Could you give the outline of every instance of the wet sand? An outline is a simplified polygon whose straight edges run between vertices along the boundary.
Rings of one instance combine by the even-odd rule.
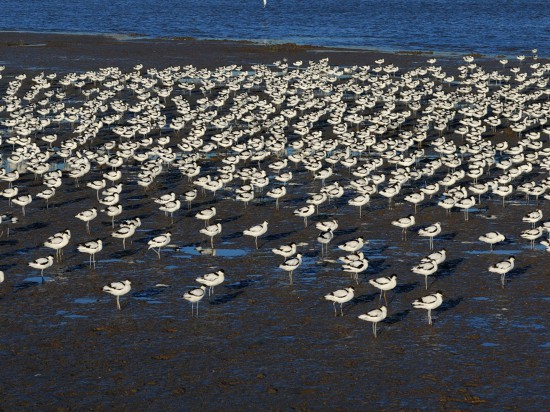
[[[1,213],[11,212],[21,220],[0,238],[1,264],[7,278],[0,286],[1,410],[523,410],[544,410],[550,407],[548,392],[548,268],[550,256],[539,244],[534,251],[519,234],[530,226],[520,218],[537,207],[514,194],[503,209],[500,197],[485,195],[466,223],[460,210],[447,216],[435,197],[421,204],[407,241],[401,241],[401,230],[389,223],[415,209],[400,196],[391,210],[385,198],[376,195],[359,219],[358,209],[347,204],[352,192],[330,204],[323,204],[306,229],[301,218],[292,215],[320,186],[302,166],[293,170],[294,177],[277,212],[274,199],[259,196],[246,207],[234,200],[236,183],[213,194],[199,195],[190,208],[176,211],[174,224],[158,210],[153,198],[171,191],[181,194],[193,187],[175,167],[162,173],[147,191],[136,184],[137,164],[123,165],[122,219],[140,217],[143,223],[125,252],[119,239],[112,239],[110,219],[101,212],[87,235],[84,223],[72,217],[97,204],[95,191],[64,175],[63,185],[46,210],[43,200],[34,199],[24,218],[16,205],[9,211],[6,199],[1,199]],[[189,64],[210,68],[222,65],[268,63],[284,58],[307,61],[329,57],[331,65],[364,65],[380,58],[404,68],[423,64],[430,55],[403,55],[356,51],[328,51],[290,46],[280,47],[224,42],[141,40],[119,41],[104,37],[1,33],[0,53],[6,66],[1,85],[2,94],[15,73],[86,71],[113,65],[129,71],[138,62],[146,68]],[[344,306],[344,317],[337,317],[323,295],[354,283],[335,260],[344,254],[335,246],[362,234],[370,242],[363,249],[370,266],[361,276],[354,300]],[[415,235],[418,229],[440,220],[443,230],[435,239],[435,249],[446,248],[448,258],[424,290],[424,278],[409,271],[429,251],[427,239]],[[397,273],[399,286],[389,294],[389,317],[379,324],[377,340],[373,338],[370,324],[357,319],[358,315],[378,307],[378,293],[366,280]],[[27,266],[28,261],[51,253],[42,243],[49,236],[70,227],[73,234],[62,261],[46,271],[47,282],[36,284],[40,272]],[[218,269],[226,270],[226,282],[201,301],[199,318],[192,318],[190,304],[180,297],[199,275]],[[215,239],[216,255],[201,254],[196,248],[208,248],[209,240],[198,232],[205,225],[193,215],[214,204],[224,231]],[[305,258],[291,284],[272,248],[293,240]],[[338,218],[339,226],[325,259],[321,258],[314,222]],[[436,290],[445,292],[444,304],[433,313],[434,325],[428,326],[426,311],[413,309],[410,302]],[[101,237],[105,244],[94,270],[88,267],[86,255],[76,252],[76,244]],[[117,311],[114,297],[101,291],[104,284],[130,278],[133,291],[121,298],[122,310]],[[511,254],[518,259],[503,289],[498,276],[486,268]],[[163,249],[160,260],[146,246],[151,237],[171,230],[173,247]],[[509,237],[492,252],[477,237],[494,229]],[[242,230],[267,220],[269,231],[259,239],[259,251]],[[17,183],[33,195],[44,186],[28,172]],[[202,176],[223,166],[221,154],[201,160]],[[327,183],[351,180],[346,168],[340,167]],[[509,129],[490,137],[496,141],[515,139]],[[71,125],[63,122],[59,139],[72,137]],[[115,139],[112,133],[104,130],[93,145]],[[85,181],[97,180],[104,171],[94,166]],[[538,204],[547,217],[550,213],[547,199]],[[262,169],[274,175],[267,167],[276,157],[262,161]],[[2,155],[8,155],[12,145],[2,144]],[[442,169],[430,180],[435,181],[447,173]],[[409,194],[417,188],[410,183],[403,192]],[[395,167],[385,164],[381,171],[388,173]],[[542,172],[531,178],[539,180],[548,175]]]

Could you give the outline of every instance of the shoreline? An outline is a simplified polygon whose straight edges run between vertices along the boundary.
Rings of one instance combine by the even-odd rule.
[[[152,38],[128,34],[87,34],[20,32],[0,32],[0,53],[3,57],[1,63],[11,70],[31,70],[86,71],[114,65],[128,69],[139,63],[143,64],[147,67],[162,67],[191,64],[200,67],[212,68],[230,64],[271,64],[275,61],[285,59],[319,60],[328,56],[331,65],[349,66],[373,64],[375,60],[382,59],[401,68],[406,69],[426,64],[426,59],[437,58],[438,64],[447,68],[462,64],[462,55],[450,54],[440,54],[430,51],[388,51],[354,48],[339,48],[283,43],[260,44],[252,41],[230,40],[203,40],[190,37]],[[497,67],[499,58],[475,54],[475,57],[485,65]],[[539,59],[542,63],[546,59]]]

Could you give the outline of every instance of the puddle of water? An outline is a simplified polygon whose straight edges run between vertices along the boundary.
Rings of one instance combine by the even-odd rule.
[[[489,298],[481,296],[482,297],[476,297],[472,298],[473,300],[480,301],[486,301],[490,300]]]
[[[515,255],[519,254],[523,251],[521,250],[507,250],[497,249],[492,251],[490,250],[485,249],[483,250],[476,250],[464,251],[464,253],[472,255],[482,255],[486,254],[491,255],[491,254],[500,255]]]
[[[88,318],[88,316],[82,315],[73,314],[69,312],[62,310],[60,310],[56,312],[56,315],[59,315],[67,318],[76,319]]]
[[[482,346],[487,347],[497,347],[500,345],[498,344],[489,342],[485,342],[481,344]]]
[[[96,303],[100,300],[96,298],[78,298],[73,301],[73,302],[79,304],[89,304]]]
[[[52,282],[55,280],[51,277],[44,276],[43,279],[41,276],[37,276],[35,277],[29,277],[24,279],[23,282],[35,283],[39,283]]]
[[[228,249],[218,248],[214,249],[206,248],[199,248],[191,246],[187,247],[183,247],[179,249],[180,254],[175,254],[174,257],[181,258],[191,258],[192,256],[209,255],[213,256],[230,258],[246,256],[249,252],[244,249]]]

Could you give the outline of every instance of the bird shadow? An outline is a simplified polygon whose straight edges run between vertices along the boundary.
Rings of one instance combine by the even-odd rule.
[[[240,232],[235,232],[231,234],[227,235],[221,237],[222,242],[228,241],[240,238],[244,236],[243,232],[239,231]]]
[[[143,290],[132,293],[132,296],[136,298],[149,298],[160,294],[164,292],[168,288],[161,288],[151,287],[153,288],[148,288]]]
[[[18,244],[18,240],[14,239],[10,239],[12,240],[6,240],[0,241],[0,246],[13,246],[17,244]]]
[[[377,293],[368,293],[370,294],[366,294],[354,297],[349,303],[347,306],[350,307],[354,307],[358,305],[368,303],[374,301],[377,295]]]
[[[125,249],[127,250],[123,250],[116,252],[112,253],[113,258],[118,259],[122,259],[122,258],[135,255],[139,251],[136,249]]]
[[[41,229],[49,226],[51,224],[47,222],[36,222],[34,223],[26,226],[18,227],[17,230],[19,232],[28,232],[28,231]]]
[[[250,286],[259,281],[259,279],[243,279],[245,280],[235,282],[230,284],[224,285],[225,288],[230,289],[242,289]]]
[[[270,235],[264,236],[261,238],[266,242],[268,242],[284,238],[296,232],[297,231],[291,231],[287,232],[284,232]]]
[[[447,233],[438,235],[434,240],[434,244],[436,241],[436,239],[448,241],[453,240],[457,235],[458,234],[454,232],[452,233]]]
[[[459,305],[464,298],[462,297],[460,297],[456,299],[452,299],[444,300],[443,302],[439,308],[442,311],[447,311],[454,308]]]
[[[512,270],[506,274],[506,279],[509,280],[514,280],[525,274],[530,269],[531,265],[521,267],[517,267]]]
[[[83,201],[89,199],[86,197],[79,197],[81,198],[72,199],[60,202],[55,204],[55,206],[56,208],[64,206],[68,204],[75,204]]]
[[[232,293],[228,293],[221,296],[216,297],[215,299],[210,301],[210,305],[221,305],[232,301],[235,299],[245,291],[240,290]]]
[[[387,316],[384,322],[390,325],[403,321],[408,315],[411,311],[410,309],[407,309],[400,312],[395,313],[390,316]]]
[[[244,215],[236,215],[227,218],[221,219],[219,222],[222,224],[224,224],[232,222],[237,220],[241,218]]]
[[[399,293],[408,293],[415,289],[419,284],[418,280],[417,282],[404,284],[399,284],[393,289],[397,295],[398,292]]]

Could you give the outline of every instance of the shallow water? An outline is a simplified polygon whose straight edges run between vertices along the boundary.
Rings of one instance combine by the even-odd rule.
[[[187,1],[167,0],[160,2],[149,0],[125,0],[114,2],[103,0],[74,0],[70,6],[60,0],[23,2],[16,0],[3,0],[0,18],[0,30],[21,31],[122,34],[152,37],[193,37],[201,39],[224,39],[251,40],[264,43],[283,43],[288,42],[326,46],[338,46],[397,51],[428,51],[465,54],[475,52],[493,56],[501,54],[511,56],[538,48],[540,56],[549,56],[550,26],[546,12],[548,4],[545,0],[499,0],[495,1],[473,0],[394,0],[386,1],[364,0],[351,0],[343,2],[295,0],[291,1],[267,0],[267,7],[263,9],[261,0],[191,0]]]

